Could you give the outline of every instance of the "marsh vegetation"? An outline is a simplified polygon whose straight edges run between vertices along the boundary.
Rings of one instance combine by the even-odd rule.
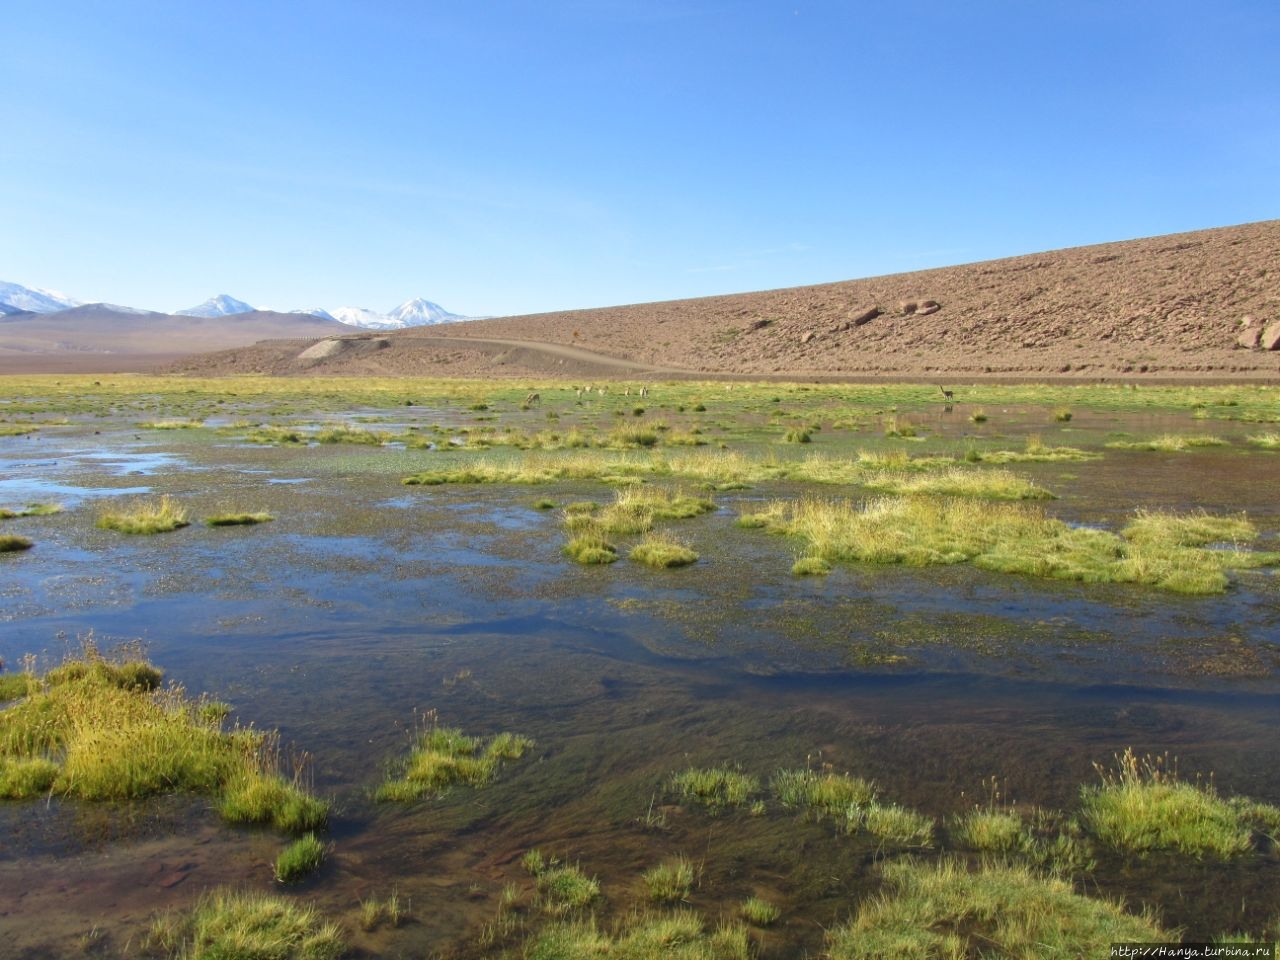
[[[933,387],[682,383],[610,386],[481,382],[12,378],[0,390],[5,420],[24,432],[2,439],[4,532],[39,537],[38,549],[6,560],[0,653],[1,884],[27,892],[7,919],[17,950],[127,954],[146,939],[151,956],[236,956],[260,934],[302,956],[370,955],[710,957],[1088,955],[1109,941],[1277,935],[1280,751],[1274,739],[1279,531],[1274,506],[1274,432],[1280,396],[1273,388],[969,387],[950,410]],[[193,523],[180,536],[123,538],[96,521],[133,501]],[[97,626],[114,638],[147,637],[149,654],[56,648]],[[647,570],[691,555],[697,563],[669,574]],[[212,693],[193,697],[158,666]],[[205,527],[263,522],[241,535]]]

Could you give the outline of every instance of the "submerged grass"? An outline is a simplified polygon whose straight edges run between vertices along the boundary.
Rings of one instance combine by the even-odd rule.
[[[847,561],[922,566],[968,562],[990,570],[1088,582],[1140,583],[1187,594],[1220,593],[1228,586],[1225,571],[1280,563],[1280,555],[1244,550],[1214,550],[1186,544],[1200,531],[1230,530],[1237,539],[1252,539],[1257,533],[1247,522],[1222,524],[1198,515],[1192,520],[1168,514],[1159,523],[1140,517],[1132,528],[1135,540],[1102,530],[1070,526],[1029,505],[989,503],[956,498],[884,497],[861,502],[811,499],[775,503],[756,513],[749,523],[797,537],[806,544],[804,556],[832,562]]]
[[[1144,451],[1169,452],[1184,452],[1188,450],[1222,446],[1227,445],[1227,441],[1213,435],[1193,435],[1165,434],[1151,439],[1134,441],[1118,440],[1109,442],[1105,445],[1110,448]]]
[[[486,744],[479,738],[467,736],[458,729],[438,726],[432,713],[426,720],[426,727],[417,735],[409,756],[395,773],[388,776],[375,792],[375,799],[383,801],[413,801],[429,795],[437,795],[456,784],[480,786],[494,780],[503,761],[520,759],[534,743],[530,738],[506,732],[498,734]]]
[[[888,956],[905,960],[961,960],[970,956],[1034,957],[1038,960],[1073,960],[1080,957],[1107,956],[1112,943],[1165,941],[1170,938],[1151,917],[1130,915],[1114,902],[1079,896],[1065,880],[1038,875],[1027,866],[988,864],[973,872],[957,860],[945,859],[931,865],[910,860],[884,863],[882,873],[891,891],[863,903],[852,920],[828,932],[827,948],[829,960],[879,960]]]
[[[272,521],[276,518],[268,512],[262,511],[258,512],[235,512],[220,514],[207,518],[205,524],[211,527],[246,525],[253,525]]]
[[[134,501],[123,509],[102,511],[97,518],[96,525],[100,528],[135,535],[147,535],[172,531],[189,525],[187,510],[167,495],[157,499]]]
[[[18,511],[0,508],[0,520],[21,518],[53,515],[63,511],[62,505],[55,503],[32,503]]]

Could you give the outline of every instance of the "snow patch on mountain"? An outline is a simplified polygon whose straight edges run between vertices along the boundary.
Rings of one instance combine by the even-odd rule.
[[[334,321],[338,320],[335,316],[324,309],[319,307],[315,307],[304,309],[297,309],[289,311],[291,314],[300,315],[309,315],[323,320]]]
[[[175,315],[209,318],[228,316],[255,311],[256,307],[225,294],[220,294],[209,299],[197,306],[181,310],[175,311]]]
[[[332,311],[332,316],[342,322],[363,328],[389,330],[417,326],[456,322],[472,318],[449,312],[437,304],[422,298],[418,298],[405,302],[386,314],[381,314],[367,308],[355,307],[342,307]]]
[[[17,309],[9,312],[22,312],[51,313],[81,305],[82,301],[73,299],[56,291],[38,288],[30,288],[14,283],[0,281],[0,303]]]

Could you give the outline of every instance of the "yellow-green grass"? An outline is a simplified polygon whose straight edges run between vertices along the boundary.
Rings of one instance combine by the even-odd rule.
[[[261,762],[238,770],[225,784],[218,806],[220,815],[228,822],[270,825],[283,832],[294,833],[323,828],[328,822],[330,804],[311,795],[298,782],[289,780],[273,770],[271,763]],[[269,757],[270,753],[264,750],[264,756]]]
[[[139,427],[144,429],[163,430],[196,429],[204,426],[203,422],[198,420],[182,419],[167,419],[165,420],[151,421],[140,423]]]
[[[1034,839],[1021,815],[1010,809],[976,809],[957,817],[951,822],[949,832],[951,841],[955,844],[979,852],[1000,854],[1029,853],[1034,845]]]
[[[876,800],[877,790],[874,782],[829,770],[804,769],[779,770],[771,779],[770,786],[773,793],[784,806],[819,816],[831,816],[852,822],[857,810],[869,807]]]
[[[1025,462],[1078,462],[1099,459],[1100,454],[1065,446],[1051,447],[1045,445],[1039,436],[1033,435],[1028,437],[1024,449],[1020,451],[1009,450],[983,451],[973,448],[966,452],[965,461],[973,463],[977,462],[999,464]]]
[[[675,912],[633,915],[611,933],[600,930],[594,917],[558,923],[544,928],[526,942],[523,955],[526,960],[585,960],[589,958],[614,957],[624,960],[749,960],[753,953],[745,927],[732,922],[709,931],[700,917],[692,911],[680,910]]]
[[[1105,445],[1110,448],[1144,451],[1169,452],[1184,452],[1188,450],[1222,446],[1227,445],[1227,441],[1213,435],[1191,435],[1165,434],[1150,439],[1133,441],[1119,440],[1109,442]]]
[[[698,801],[714,811],[726,807],[740,807],[747,803],[761,788],[758,778],[727,766],[711,768],[689,768],[671,776],[671,788],[680,796]]]
[[[169,496],[165,495],[157,499],[137,500],[120,509],[106,510],[99,514],[96,523],[99,528],[135,535],[146,535],[172,531],[189,525],[187,510]]]
[[[1024,865],[988,864],[972,872],[961,862],[945,859],[933,864],[911,861],[886,862],[881,869],[890,890],[861,904],[852,920],[829,931],[826,956],[831,960],[942,960],[962,960],[969,957],[1011,957],[1062,960],[1107,956],[1112,942],[1165,942],[1171,938],[1152,917],[1130,915],[1117,903],[1078,895],[1068,881],[1039,875]]]
[[[1198,547],[1213,543],[1242,543],[1254,540],[1259,533],[1243,514],[1236,516],[1214,516],[1202,511],[1188,514],[1179,514],[1166,511],[1140,509],[1120,533],[1129,540],[1138,543],[1165,544],[1183,547]]]
[[[650,900],[662,903],[671,903],[686,900],[694,883],[695,875],[694,865],[686,858],[682,856],[665,861],[645,872],[643,876],[647,893]]]
[[[629,555],[631,559],[656,569],[664,569],[685,566],[695,563],[699,555],[685,544],[666,534],[651,533],[631,550]]]
[[[325,921],[314,906],[278,896],[221,888],[203,894],[189,914],[169,912],[154,920],[146,938],[145,948],[165,950],[173,960],[336,960],[346,954],[348,944],[339,924]]]
[[[895,804],[887,804],[873,801],[864,807],[850,806],[846,813],[846,830],[850,833],[866,832],[882,842],[905,846],[924,847],[932,846],[935,827],[933,818],[914,810]]]
[[[274,771],[274,737],[249,729],[221,730],[221,711],[205,711],[206,699],[191,699],[179,685],[159,686],[160,672],[140,659],[111,662],[87,644],[84,654],[38,676],[28,673],[26,695],[0,710],[0,776],[5,795],[15,800],[48,792],[88,800],[125,800],[177,792],[211,795],[228,805],[246,783],[277,782],[282,786],[259,804],[256,816],[226,818],[271,822],[286,829],[313,828],[326,820],[328,805],[285,783]]]
[[[207,526],[214,527],[245,525],[254,525],[272,521],[276,518],[268,512],[262,511],[258,512],[232,512],[220,514],[207,518],[205,522]]]
[[[1218,796],[1211,784],[1183,782],[1165,758],[1138,758],[1130,749],[1118,757],[1114,771],[1098,767],[1101,784],[1082,787],[1080,821],[1085,830],[1100,843],[1123,853],[1141,855],[1160,850],[1176,851],[1198,857],[1209,856],[1226,858],[1244,853],[1254,846],[1254,825],[1261,822],[1269,827],[1280,821],[1280,808],[1245,800],[1233,802]]]
[[[33,679],[28,673],[0,673],[0,703],[26,696],[31,688]]]
[[[766,899],[753,895],[744,900],[740,908],[740,914],[751,925],[763,927],[770,926],[780,918],[781,910],[775,905]]]
[[[437,795],[457,784],[480,786],[490,782],[496,777],[503,761],[520,759],[533,744],[530,738],[506,732],[498,734],[486,744],[479,738],[467,736],[458,729],[433,725],[418,735],[407,760],[378,787],[375,799],[387,801],[413,801],[429,795]]]
[[[63,511],[62,505],[55,503],[32,503],[20,510],[11,510],[4,508],[0,508],[0,519],[11,519],[53,515]]]
[[[1280,433],[1272,432],[1267,433],[1252,435],[1247,438],[1247,442],[1252,445],[1271,450],[1280,449]]]
[[[0,424],[0,437],[22,436],[36,432],[40,428],[33,424]]]
[[[390,433],[351,427],[344,424],[327,426],[316,433],[314,439],[318,442],[324,444],[345,444],[380,445],[393,438]]]
[[[585,565],[602,565],[615,562],[618,558],[617,548],[600,533],[592,529],[588,529],[574,535],[567,541],[562,550],[565,555],[576,562]]]
[[[262,426],[255,429],[244,438],[247,442],[261,444],[302,444],[307,442],[307,437],[300,431],[294,428],[270,426]]]
[[[374,896],[360,900],[360,927],[367,931],[373,930],[384,921],[397,928],[407,916],[407,907],[394,887],[385,900],[381,900]]]
[[[918,494],[975,497],[1008,500],[1053,499],[1055,494],[1010,471],[1001,469],[975,470],[957,466],[942,470],[910,475],[898,473],[870,473],[861,481],[868,489],[902,495]]]
[[[595,878],[587,876],[577,865],[551,864],[537,873],[535,882],[540,905],[545,912],[555,916],[563,916],[584,909],[600,896],[600,886]]]
[[[323,843],[312,833],[307,833],[287,846],[277,857],[274,869],[275,878],[278,882],[287,884],[297,882],[317,871],[323,863],[326,851]]]
[[[1157,523],[1138,524],[1139,539],[1133,541],[1108,531],[1070,526],[1045,514],[1041,508],[1026,504],[990,503],[971,499],[919,497],[882,497],[860,502],[808,498],[793,502],[776,502],[757,512],[749,523],[793,536],[804,542],[803,556],[836,561],[922,566],[968,562],[993,571],[1089,582],[1139,583],[1188,594],[1217,594],[1227,589],[1227,570],[1273,565],[1280,561],[1280,555],[1243,549],[1217,550],[1180,544],[1189,530],[1206,524],[1197,514],[1196,524],[1163,523],[1162,528],[1178,535],[1162,534]],[[1238,540],[1254,539],[1256,529],[1232,524]]]
[[[0,552],[16,552],[29,549],[35,544],[32,540],[23,536],[6,534],[0,534]]]

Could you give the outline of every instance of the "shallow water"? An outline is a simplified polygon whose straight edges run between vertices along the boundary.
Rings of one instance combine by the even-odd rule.
[[[791,491],[785,484],[716,495],[718,512],[674,526],[702,555],[688,570],[574,566],[562,557],[558,516],[533,504],[611,497],[604,485],[403,487],[400,478],[440,463],[433,451],[321,446],[281,449],[208,442],[202,431],[149,432],[142,452],[126,428],[91,437],[91,424],[44,437],[38,461],[19,438],[0,438],[0,506],[58,498],[64,514],[4,522],[38,544],[22,554],[0,555],[0,658],[12,666],[28,651],[55,659],[89,630],[99,641],[140,639],[169,677],[233,703],[239,721],[280,730],[285,742],[308,754],[316,790],[337,800],[332,855],[318,876],[295,891],[346,923],[364,955],[489,955],[478,939],[506,884],[518,884],[528,922],[531,883],[518,861],[533,846],[579,864],[603,885],[606,915],[624,916],[643,899],[640,874],[663,858],[681,853],[702,865],[691,903],[712,921],[731,918],[746,895],[765,895],[784,909],[779,925],[755,935],[766,958],[819,952],[823,928],[844,919],[876,886],[877,845],[773,807],[760,817],[678,804],[665,786],[673,771],[732,762],[765,779],[778,768],[823,764],[877,780],[885,798],[942,818],[984,802],[993,776],[1007,801],[1070,810],[1095,769],[1123,750],[1177,754],[1184,773],[1213,772],[1218,789],[1280,803],[1280,685],[1280,579],[1269,570],[1238,573],[1223,597],[1187,598],[1138,587],[1073,584],[998,575],[962,566],[925,570],[849,566],[817,579],[790,576],[795,544],[732,525],[740,505]],[[155,909],[188,906],[202,889],[225,883],[267,890],[281,837],[219,826],[206,801],[175,798],[119,809],[60,802],[0,805],[0,882],[3,923],[21,957],[62,956],[95,927],[90,949],[121,950],[138,939]],[[1027,433],[1105,454],[1095,462],[1012,465],[1061,496],[1048,509],[1063,519],[1118,528],[1138,506],[1248,513],[1274,550],[1280,518],[1273,494],[1280,456],[1242,446],[1243,426],[1211,425],[1232,446],[1176,455],[1103,449],[1111,435],[1209,432],[1186,416],[1079,412],[1068,425],[1052,426],[1043,408],[989,409],[985,425],[926,409],[930,435],[910,452],[961,452],[972,442],[1015,449]],[[1239,864],[1100,861],[1089,891],[1151,904],[1192,939],[1271,923],[1280,890],[1280,859],[1271,847]],[[533,755],[508,765],[495,785],[409,806],[372,803],[369,792],[427,712],[481,737],[510,729],[536,738]],[[227,508],[271,511],[276,521],[251,528],[192,527],[162,536],[129,538],[93,527],[95,503],[133,489],[113,486],[143,468],[151,491],[175,495],[199,518]],[[359,931],[358,899],[394,890],[412,902],[413,922],[394,930]],[[466,423],[464,413],[415,408],[415,423]],[[843,442],[828,429],[814,446],[886,442],[872,433]]]

